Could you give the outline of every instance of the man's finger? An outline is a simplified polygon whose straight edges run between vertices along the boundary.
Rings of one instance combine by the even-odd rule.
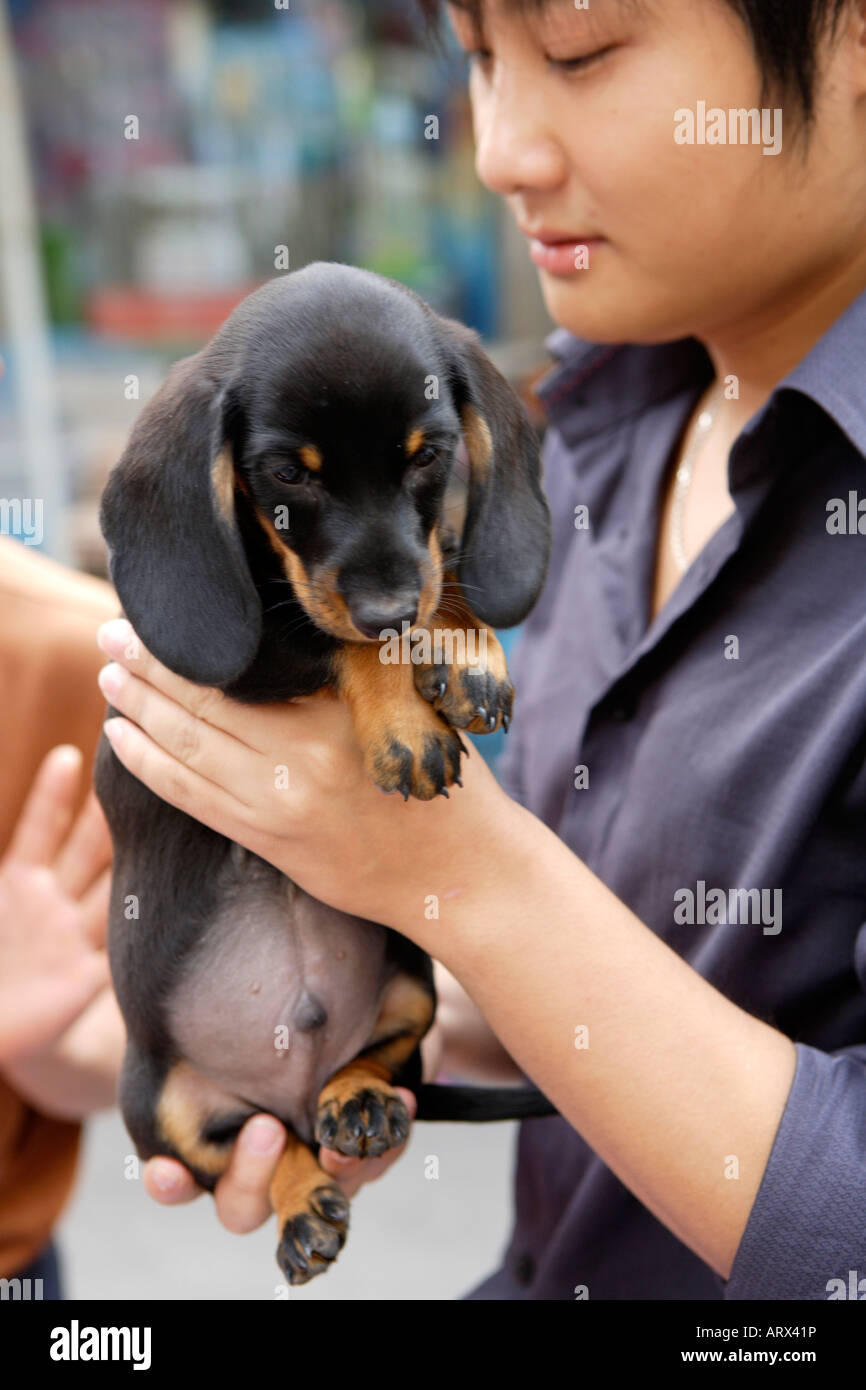
[[[53,862],[61,847],[71,825],[80,780],[83,756],[80,750],[71,745],[59,745],[48,754],[40,766],[19,817],[7,853],[9,858],[29,865],[47,865]]]
[[[112,661],[190,714],[205,720],[216,729],[235,736],[233,712],[249,709],[226,698],[220,691],[193,683],[171,671],[156,659],[141,642],[126,619],[114,619],[102,625],[97,636],[98,645]],[[248,733],[252,722],[247,716],[243,722],[244,734]],[[104,690],[110,701],[114,703],[111,693]]]
[[[151,740],[179,764],[232,792],[244,786],[249,774],[251,748],[205,720],[200,719],[142,679],[115,665],[103,669],[99,677],[101,687],[115,709],[144,731]],[[108,688],[119,676],[121,683],[117,689]]]
[[[190,768],[180,763],[161,748],[140,728],[123,718],[112,718],[103,726],[118,758],[128,770],[158,796],[213,829],[236,822],[244,804]]]
[[[272,1213],[269,1191],[287,1136],[285,1129],[272,1115],[258,1114],[246,1122],[237,1139],[227,1171],[217,1182],[214,1196],[220,1221],[230,1231],[241,1234],[254,1230],[265,1222]]]
[[[204,1190],[197,1185],[191,1174],[180,1162],[168,1157],[159,1156],[148,1161],[143,1170],[142,1176],[145,1189],[153,1199],[165,1205],[178,1205],[187,1203],[202,1195]]]

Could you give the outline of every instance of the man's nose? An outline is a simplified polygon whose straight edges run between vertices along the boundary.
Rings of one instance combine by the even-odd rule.
[[[473,122],[476,147],[475,166],[478,177],[491,191],[503,197],[528,189],[546,190],[556,188],[566,173],[566,161],[561,145],[549,127],[539,106],[538,92],[533,96],[526,76],[503,74],[491,83],[489,89],[473,96]]]

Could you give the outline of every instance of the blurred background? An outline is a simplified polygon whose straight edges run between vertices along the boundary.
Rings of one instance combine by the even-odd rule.
[[[541,432],[532,386],[549,365],[542,341],[551,328],[524,242],[503,206],[476,179],[464,56],[450,40],[443,52],[428,45],[412,0],[0,0],[0,355],[7,365],[0,391],[0,516],[3,528],[35,544],[34,519],[8,499],[40,500],[39,547],[57,560],[104,575],[105,555],[97,520],[98,496],[136,417],[174,360],[198,349],[246,294],[263,281],[321,259],[353,263],[401,280],[442,311],[478,329],[493,359],[520,393]],[[122,1259],[133,1297],[267,1297],[271,1270],[256,1258],[258,1292],[241,1293],[230,1262],[239,1242],[218,1230],[208,1203],[186,1213],[159,1211],[140,1194],[140,1238],[157,1240],[154,1270],[142,1246],[133,1279],[126,1234],[119,1244],[116,1220],[130,1221],[128,1200],[107,1223],[110,1190],[129,1193],[120,1162],[131,1146],[115,1116],[95,1125],[82,1190],[68,1220],[75,1240],[72,1296],[114,1296]],[[391,1290],[342,1292],[335,1272],[311,1287],[319,1297],[401,1297],[400,1289],[435,1289],[425,1296],[453,1297],[492,1266],[507,1233],[507,1170],[513,1126],[470,1132],[429,1125],[413,1144],[420,1157],[452,1145],[455,1164],[468,1163],[462,1208],[432,1203],[420,1169],[410,1181],[427,1189],[422,1227],[439,1241],[439,1257],[419,1234],[415,1285],[396,1260],[393,1239],[412,1247],[418,1226],[406,1223],[408,1168],[360,1198],[394,1236],[381,1253]],[[185,1221],[190,1223],[189,1269],[171,1251]],[[495,766],[502,735],[476,742]],[[218,1275],[207,1269],[209,1241],[223,1249]],[[198,1279],[217,1278],[210,1294],[189,1282],[193,1267]]]
[[[138,411],[176,359],[200,347],[245,294],[267,279],[318,259],[346,261],[402,280],[440,310],[480,330],[500,368],[516,383],[544,359],[540,341],[550,326],[523,240],[500,202],[476,178],[464,60],[455,44],[442,54],[426,45],[412,0],[289,0],[196,0],[4,0],[6,19],[0,74],[3,153],[0,165],[0,350],[8,368],[0,389],[0,495],[44,498],[44,546],[52,553],[99,573],[105,562],[93,503]]]

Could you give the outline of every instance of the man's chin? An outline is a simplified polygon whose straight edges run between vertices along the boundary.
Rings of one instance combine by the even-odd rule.
[[[554,279],[541,273],[541,285],[545,306],[555,323],[581,339],[600,344],[628,343],[650,345],[669,342],[689,335],[689,329],[679,329],[676,324],[685,320],[673,308],[666,314],[660,306],[641,312],[633,293],[602,291],[600,284],[591,285],[588,279],[582,284],[573,281],[556,283]]]

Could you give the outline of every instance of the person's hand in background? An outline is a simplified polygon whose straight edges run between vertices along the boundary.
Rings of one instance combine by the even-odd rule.
[[[40,767],[9,846],[0,863],[0,1066],[14,1063],[52,1046],[110,983],[105,941],[111,850],[110,837],[98,803],[92,795],[73,824],[83,758],[78,749],[62,745],[50,752]]]

